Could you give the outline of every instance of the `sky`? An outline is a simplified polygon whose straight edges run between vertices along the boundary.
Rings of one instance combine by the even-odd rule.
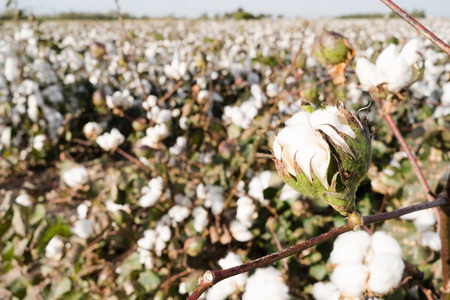
[[[274,16],[282,15],[288,18],[313,18],[330,17],[358,13],[390,13],[389,9],[379,0],[270,0],[228,0],[222,1],[202,0],[118,0],[122,11],[139,17],[145,15],[152,17],[160,17],[172,14],[177,17],[195,18],[206,12],[211,18],[217,13],[221,14],[234,11],[239,7],[254,14],[270,14]],[[116,9],[114,0],[16,0],[18,7],[36,15],[43,14],[52,14],[62,12],[108,12]],[[394,0],[396,4],[408,12],[415,9],[425,11],[427,16],[450,18],[450,0]],[[6,0],[0,0],[0,7],[5,8]]]

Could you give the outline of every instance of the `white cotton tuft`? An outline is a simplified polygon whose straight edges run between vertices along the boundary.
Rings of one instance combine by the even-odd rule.
[[[368,267],[369,267],[370,276],[368,281],[369,289],[376,293],[385,294],[391,289],[395,287],[400,283],[402,276],[404,268],[404,264],[402,258],[396,254],[386,253],[379,253],[375,252],[372,260]]]
[[[206,300],[223,300],[228,298],[232,294],[236,291],[240,290],[244,286],[246,282],[248,277],[247,273],[243,273],[226,279],[222,281],[210,288],[206,294]],[[232,252],[229,252],[226,257],[219,260],[218,262],[222,269],[230,268],[242,264],[242,259],[236,254]]]
[[[229,229],[233,238],[240,242],[245,242],[249,241],[253,238],[253,234],[250,231],[248,227],[240,222],[240,221],[236,219],[232,221],[231,220],[229,227]]]
[[[209,221],[208,216],[208,212],[202,207],[195,207],[192,212],[192,215],[194,218],[193,224],[194,228],[197,232],[201,232],[205,229],[208,224]]]
[[[340,298],[340,294],[341,294],[339,290],[334,283],[330,282],[325,283],[321,282],[318,282],[314,284],[313,289],[313,295],[316,300],[339,300]]]
[[[421,245],[425,247],[429,247],[432,250],[436,251],[440,251],[441,249],[441,240],[438,233],[436,232],[425,232],[421,234]]]
[[[366,266],[361,263],[354,263],[350,264],[344,263],[340,263],[334,270],[330,278],[332,282],[336,285],[339,290],[343,293],[350,296],[358,297],[362,296],[363,291],[368,275],[368,270]]]
[[[255,273],[251,276],[249,278],[245,287],[245,291],[242,298],[244,300],[251,300],[255,299],[262,300],[285,300],[289,299],[288,291],[290,291],[285,283],[284,283],[281,272],[273,267],[269,267],[265,268],[257,269]]]
[[[395,239],[384,232],[380,231],[376,231],[372,236],[371,239],[371,247],[373,251],[375,254],[382,253],[390,253],[396,255],[400,257],[402,256],[402,252],[401,248],[398,243]]]
[[[87,239],[88,238],[93,234],[94,226],[94,220],[80,219],[75,222],[75,226],[71,228],[72,233],[76,234],[78,236],[83,239]]]
[[[362,263],[365,255],[369,246],[371,241],[368,233],[364,231],[360,231],[356,232],[348,232],[341,235],[336,239],[333,245],[333,249],[330,255],[330,261],[332,264],[345,263]]]

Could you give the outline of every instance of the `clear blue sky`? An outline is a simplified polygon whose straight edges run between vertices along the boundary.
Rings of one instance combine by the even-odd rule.
[[[165,16],[171,14],[180,17],[184,16],[190,18],[196,17],[204,13],[213,16],[217,13],[222,13],[234,11],[240,7],[254,14],[271,14],[275,16],[281,14],[287,17],[313,18],[328,17],[357,13],[390,13],[389,9],[379,0],[262,0],[227,0],[223,1],[205,0],[119,0],[122,11],[138,16],[147,15],[153,17]],[[16,0],[19,7],[35,14],[48,14],[71,11],[96,12],[107,12],[115,9],[114,0]],[[396,4],[408,11],[415,9],[424,10],[427,16],[443,17],[450,18],[450,0],[395,0]],[[0,0],[0,7],[4,8],[7,0]]]

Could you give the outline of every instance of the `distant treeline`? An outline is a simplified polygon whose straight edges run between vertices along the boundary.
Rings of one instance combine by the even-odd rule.
[[[72,12],[67,12],[49,15],[40,15],[36,17],[41,20],[117,20],[117,12],[113,11],[105,13]],[[239,8],[234,12],[226,13],[222,15],[218,14],[214,15],[214,19],[224,19],[247,20],[253,20],[266,18],[270,18],[271,15],[260,14],[254,15]],[[24,10],[7,10],[4,14],[0,14],[0,20],[24,20],[34,16],[26,13]],[[126,13],[122,13],[122,19],[185,19],[182,17],[178,18],[173,15],[170,15],[162,17],[153,17],[145,16],[139,17]],[[200,19],[209,19],[208,14],[203,14],[197,18]]]
[[[41,20],[117,20],[117,12],[111,11],[106,13],[74,12],[66,12],[49,15],[40,15],[36,17]],[[273,17],[269,14],[259,14],[255,15],[240,8],[239,7],[236,11],[222,14],[216,14],[212,19],[221,20],[225,19],[244,20],[255,20],[269,18]],[[14,9],[16,10],[7,10],[4,14],[0,14],[0,20],[23,20],[35,17],[22,10]],[[350,14],[337,17],[343,19],[358,18],[364,18],[368,19],[381,18],[394,18],[399,17],[393,12],[388,15],[386,14]],[[122,13],[122,19],[139,19],[143,20],[150,19],[185,19],[182,17],[175,17],[174,15],[170,15],[162,17],[151,17],[147,16],[137,17],[127,13]],[[425,17],[425,11],[415,10],[410,13],[411,17],[420,18]],[[207,14],[203,14],[196,19],[210,19],[210,18]],[[280,14],[277,18],[284,18]]]
[[[362,18],[368,19],[383,18],[387,17],[388,18],[398,18],[399,16],[393,12],[389,13],[391,14],[383,14],[379,13],[375,14],[354,14],[344,15],[337,18],[345,19]],[[425,12],[421,10],[413,10],[413,11],[409,13],[412,17],[417,18],[422,18],[426,17]]]

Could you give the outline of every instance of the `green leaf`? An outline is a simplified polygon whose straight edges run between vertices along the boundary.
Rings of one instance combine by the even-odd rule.
[[[146,291],[149,292],[155,290],[158,286],[161,280],[160,279],[158,275],[153,272],[149,270],[140,273],[139,280],[139,281]]]
[[[67,277],[63,277],[60,282],[59,281],[54,289],[53,296],[56,299],[66,299],[64,295],[64,297],[60,297],[62,296],[66,293],[70,291],[72,287],[72,283],[70,279]]]
[[[323,264],[315,265],[310,267],[309,271],[309,275],[315,279],[319,281],[323,280],[327,273],[326,269],[326,265],[324,262]]]

